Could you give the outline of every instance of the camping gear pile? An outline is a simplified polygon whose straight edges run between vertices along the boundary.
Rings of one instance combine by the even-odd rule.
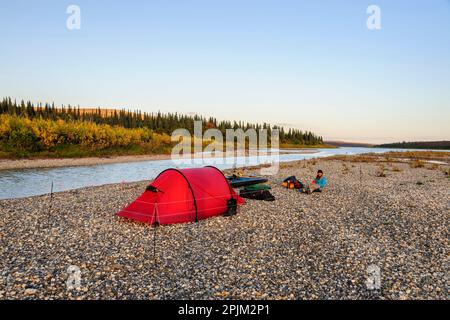
[[[268,179],[264,178],[256,177],[241,177],[233,175],[234,176],[227,177],[228,180],[230,184],[233,188],[237,188],[249,186],[257,184],[263,184],[268,182]]]
[[[269,201],[275,201],[275,197],[269,191],[270,187],[265,185],[257,185],[253,186],[250,186],[240,190],[240,194],[239,192],[240,197],[245,198],[256,200]]]
[[[235,171],[232,175],[227,178],[231,186],[235,188],[241,188],[239,194],[240,197],[254,200],[269,201],[274,201],[275,198],[270,192],[271,187],[265,184],[268,182],[268,179],[259,177],[244,177],[242,171]]]

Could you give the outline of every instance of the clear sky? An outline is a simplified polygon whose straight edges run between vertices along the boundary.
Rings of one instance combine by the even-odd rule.
[[[313,131],[329,139],[369,142],[387,142],[401,140],[421,140],[450,139],[450,0],[354,0],[304,1],[271,0],[131,0],[127,1],[85,0],[0,0],[0,96],[89,107],[98,106],[200,114],[225,119],[280,124]],[[66,26],[67,6],[75,4],[81,8],[81,29],[69,31]],[[381,30],[368,30],[366,8],[373,3],[381,8]]]

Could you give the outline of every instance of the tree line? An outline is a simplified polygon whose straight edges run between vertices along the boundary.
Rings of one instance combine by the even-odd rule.
[[[386,148],[390,148],[411,149],[438,149],[449,150],[450,148],[450,141],[425,141],[409,142],[403,141],[403,142],[384,144],[378,145],[377,147]]]
[[[56,107],[54,103],[51,104],[47,103],[43,104],[39,103],[36,105],[29,101],[24,101],[18,102],[9,98],[3,98],[0,104],[0,114],[6,114],[14,116],[20,116],[32,119],[75,121],[91,122],[102,125],[118,126],[130,129],[146,128],[160,134],[166,134],[170,135],[175,130],[179,128],[184,128],[193,133],[195,121],[202,121],[203,130],[214,128],[220,130],[224,136],[227,129],[242,129],[245,131],[249,129],[254,129],[258,132],[261,129],[267,129],[269,137],[272,130],[278,129],[280,133],[280,144],[286,144],[311,145],[319,145],[324,143],[322,137],[310,132],[291,128],[287,129],[281,126],[272,126],[268,123],[258,124],[247,123],[240,121],[219,121],[213,117],[208,118],[197,115],[184,115],[176,113],[149,113],[140,111],[120,110],[107,110],[99,108],[93,109],[83,109],[69,105]]]

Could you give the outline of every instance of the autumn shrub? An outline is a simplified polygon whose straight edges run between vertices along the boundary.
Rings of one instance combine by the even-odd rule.
[[[386,177],[386,172],[385,172],[386,170],[384,166],[385,165],[380,165],[378,168],[377,173],[376,171],[376,176],[379,177]]]
[[[414,160],[410,162],[410,167],[413,168],[424,168],[425,166],[425,162],[421,160],[417,159]]]
[[[84,148],[89,148],[99,150],[110,148],[122,148],[134,145],[147,145],[162,150],[171,145],[171,141],[170,136],[163,134],[158,134],[147,128],[143,128],[127,129],[123,127],[84,121],[77,121],[51,120],[39,118],[32,119],[4,114],[0,116],[0,145],[3,150],[19,150],[31,152],[49,151],[61,146],[78,145]]]

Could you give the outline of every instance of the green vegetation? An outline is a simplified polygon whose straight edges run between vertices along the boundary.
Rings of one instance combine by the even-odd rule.
[[[211,128],[217,128],[225,136],[226,129],[253,129],[257,131],[261,129],[267,129],[269,137],[272,130],[276,129],[280,130],[280,145],[293,148],[306,147],[323,147],[323,139],[315,134],[294,129],[285,130],[283,127],[273,126],[265,123],[261,125],[240,122],[218,121],[214,118],[205,118],[198,116],[190,116],[174,114],[150,113],[135,112],[123,110],[89,109],[82,109],[70,106],[62,106],[58,108],[53,104],[37,105],[22,101],[18,103],[10,98],[4,98],[0,103],[0,157],[20,158],[25,157],[78,157],[169,153],[173,144],[170,138],[171,133],[178,128],[184,128],[193,133],[195,121],[201,121],[204,131]]]
[[[297,149],[299,148],[306,149],[325,148],[330,149],[339,148],[337,147],[332,145],[326,144],[328,143],[319,144],[313,145],[315,144],[307,144],[309,145],[303,144],[303,145],[296,143],[298,144],[292,143],[280,143],[280,148],[283,149]]]
[[[403,142],[387,144],[383,144],[375,147],[386,148],[396,148],[417,149],[433,149],[450,150],[450,141],[428,141],[424,142]]]

